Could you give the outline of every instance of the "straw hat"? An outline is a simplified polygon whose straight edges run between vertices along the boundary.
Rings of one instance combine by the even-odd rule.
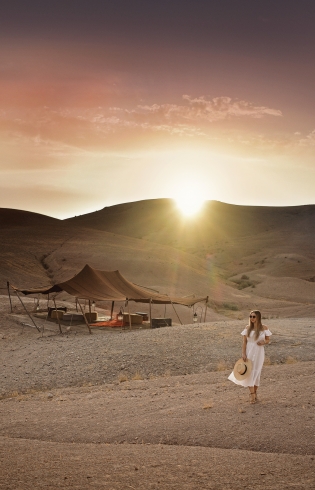
[[[252,370],[252,361],[248,358],[245,362],[241,357],[235,364],[233,371],[234,375],[237,380],[241,381],[249,377],[250,374]]]

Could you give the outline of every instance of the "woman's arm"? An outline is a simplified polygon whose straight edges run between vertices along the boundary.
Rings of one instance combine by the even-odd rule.
[[[270,336],[266,336],[265,334],[265,340],[264,340],[257,342],[257,345],[261,346],[266,345],[270,342]],[[268,330],[268,326],[267,328],[264,324],[263,326],[264,330]]]
[[[247,340],[247,336],[245,335],[243,335],[242,353],[242,357],[245,362],[247,358],[246,355]]]

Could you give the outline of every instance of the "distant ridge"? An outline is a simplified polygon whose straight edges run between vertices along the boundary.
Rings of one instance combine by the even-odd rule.
[[[51,225],[62,222],[61,220],[37,213],[22,210],[7,208],[0,208],[0,228],[9,228],[19,226],[29,226]]]
[[[301,233],[313,231],[315,234],[315,205],[308,205],[284,207],[246,206],[228,204],[217,201],[207,201],[199,214],[190,219],[185,219],[177,208],[173,200],[169,199],[155,199],[121,204],[104,208],[98,211],[65,220],[67,222],[77,226],[91,228],[134,237],[147,239],[161,243],[175,245],[180,240],[185,246],[195,242],[194,237],[198,240],[203,239],[220,240],[224,238],[230,239],[234,237],[247,236],[284,229],[287,233],[296,229]]]

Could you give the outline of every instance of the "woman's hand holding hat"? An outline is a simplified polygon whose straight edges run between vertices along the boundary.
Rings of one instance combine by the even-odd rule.
[[[243,358],[240,358],[235,364],[233,371],[235,378],[240,381],[245,379],[250,375],[252,368],[252,361],[248,358],[245,362]]]

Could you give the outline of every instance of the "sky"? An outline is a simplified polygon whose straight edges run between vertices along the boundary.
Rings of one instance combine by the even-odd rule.
[[[0,207],[23,209],[61,218],[82,214],[123,202],[169,197],[191,201],[205,199],[245,205],[289,206],[315,203],[315,3],[311,0],[66,0],[10,0],[1,7],[0,30]]]

